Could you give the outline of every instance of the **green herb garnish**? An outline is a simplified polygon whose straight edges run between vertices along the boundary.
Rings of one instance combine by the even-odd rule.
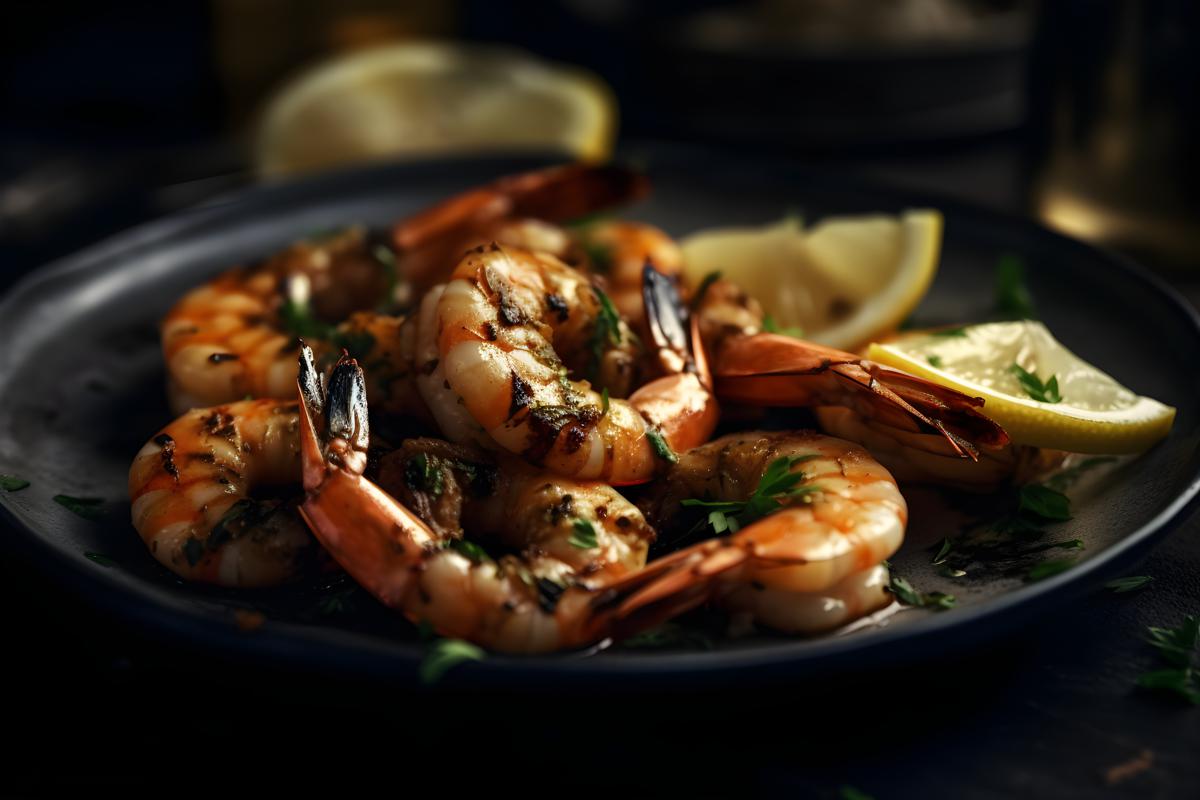
[[[54,501],[78,516],[93,521],[99,519],[102,515],[103,499],[87,497],[80,498],[59,494],[52,497]]]
[[[612,268],[614,250],[612,246],[592,241],[584,241],[581,245],[591,265],[597,272],[606,273]]]
[[[931,337],[944,338],[967,338],[966,326],[956,326],[958,327],[945,328],[933,331],[930,334]]]
[[[953,542],[950,537],[945,537],[938,552],[931,563],[934,565],[938,565],[943,564],[953,548]]]
[[[998,261],[995,273],[995,289],[994,310],[1000,315],[1010,319],[1035,319],[1036,315],[1031,295],[1024,281],[1024,266],[1016,256],[1004,255]]]
[[[1200,617],[1189,614],[1178,628],[1149,627],[1147,640],[1158,652],[1161,658],[1171,665],[1171,669],[1163,669],[1142,674],[1137,680],[1137,684],[1144,688],[1168,690],[1177,694],[1195,705],[1200,705],[1200,666],[1196,665],[1197,644],[1200,639]]]
[[[891,572],[888,590],[903,604],[917,607],[930,608],[936,611],[948,610],[956,606],[956,598],[952,595],[937,591],[926,593],[918,591],[905,579]]]
[[[419,668],[420,681],[427,685],[435,684],[450,670],[460,664],[470,661],[479,661],[486,658],[486,651],[467,641],[456,639],[441,639],[434,642],[428,650]]]
[[[692,298],[690,305],[693,310],[697,309],[702,302],[704,297],[711,286],[722,277],[721,271],[714,271],[705,275],[698,286]]]
[[[1029,570],[1026,576],[1026,580],[1030,582],[1036,582],[1059,574],[1066,571],[1075,565],[1074,559],[1050,559],[1038,563]]]
[[[1062,402],[1062,397],[1059,391],[1057,377],[1053,375],[1044,383],[1034,374],[1024,369],[1018,364],[1014,363],[1009,368],[1009,372],[1016,376],[1021,387],[1031,398],[1039,402],[1055,404]]]
[[[610,407],[610,396],[607,387],[603,387],[601,393],[602,415],[608,414]]]
[[[591,359],[589,367],[589,374],[594,382],[597,377],[600,364],[608,347],[619,345],[622,341],[621,321],[618,313],[611,300],[603,290],[593,285],[592,290],[599,303],[599,311],[597,315],[590,339]]]
[[[793,338],[802,339],[804,334],[803,329],[799,327],[780,327],[771,315],[768,314],[763,317],[762,326],[764,331]]]
[[[14,492],[22,490],[31,485],[29,481],[25,480],[14,475],[6,474],[0,474],[0,488],[8,492]]]
[[[646,432],[647,439],[648,439],[657,456],[668,462],[673,464],[678,462],[678,455],[674,452],[666,441],[661,432],[653,428],[648,428]]]
[[[87,551],[89,552],[84,552],[84,556],[95,563],[105,567],[111,567],[115,566],[115,562],[109,557],[98,553]]]
[[[483,547],[474,542],[463,539],[458,539],[450,542],[449,547],[477,564],[492,560],[490,556]]]
[[[757,487],[746,501],[713,501],[697,499],[684,499],[680,505],[708,509],[708,523],[717,534],[737,532],[741,528],[780,509],[785,499],[805,498],[821,490],[816,486],[799,486],[807,477],[803,471],[792,471],[792,466],[814,459],[816,455],[801,456],[785,456],[772,461],[763,474]]]
[[[874,796],[868,794],[850,785],[843,785],[839,787],[838,794],[839,800],[875,800]]]
[[[598,545],[596,531],[591,521],[581,518],[577,518],[572,521],[573,532],[567,542],[578,549],[595,549]]]
[[[387,310],[395,300],[396,288],[399,282],[399,273],[395,253],[389,248],[383,245],[376,245],[372,252],[376,261],[385,269],[386,283],[384,293],[382,298],[378,305],[379,310]]]
[[[1104,586],[1116,593],[1126,593],[1142,589],[1154,581],[1153,576],[1130,576],[1117,579],[1107,582]]]
[[[706,633],[686,627],[676,622],[669,622],[626,638],[620,643],[622,647],[628,648],[651,649],[676,648],[695,648],[712,649],[714,645],[713,639]]]
[[[1045,520],[1062,521],[1071,519],[1069,498],[1060,492],[1040,484],[1029,484],[1020,488],[1018,511],[1028,513]]]
[[[943,361],[941,357],[935,354],[927,355],[926,361],[932,366],[936,368],[941,368],[943,365]]]

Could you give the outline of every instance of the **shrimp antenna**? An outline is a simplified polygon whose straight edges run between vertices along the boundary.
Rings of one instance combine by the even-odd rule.
[[[661,357],[665,358],[664,367],[672,371],[687,370],[692,371],[694,367],[689,343],[688,320],[688,311],[673,280],[655,269],[648,259],[643,267],[643,298],[647,322],[652,340]]]

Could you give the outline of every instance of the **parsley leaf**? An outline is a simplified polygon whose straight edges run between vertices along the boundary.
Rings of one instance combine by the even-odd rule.
[[[702,302],[707,292],[712,285],[723,276],[720,271],[714,271],[705,275],[693,295],[690,305],[693,310],[698,308]]]
[[[477,564],[482,562],[491,560],[490,556],[483,547],[474,542],[463,539],[458,539],[451,542],[449,547]]]
[[[927,593],[920,592],[913,587],[909,581],[891,572],[888,589],[902,604],[917,607],[931,608],[936,611],[948,610],[956,606],[956,598],[952,595],[936,591]]]
[[[99,498],[78,498],[61,494],[53,496],[54,501],[78,516],[93,521],[99,519],[102,515],[101,507],[104,501]]]
[[[598,545],[596,531],[591,521],[583,518],[576,518],[572,524],[574,531],[567,542],[578,549],[595,549]]]
[[[481,648],[467,641],[456,639],[440,639],[432,644],[419,667],[420,681],[427,685],[435,684],[451,669],[460,664],[470,661],[479,661],[486,658],[486,652]]]
[[[1194,662],[1197,654],[1197,644],[1200,639],[1200,617],[1189,614],[1178,628],[1148,627],[1148,643],[1157,649],[1163,660],[1172,665],[1172,669],[1162,669],[1145,673],[1137,678],[1137,684],[1143,688],[1160,689],[1174,692],[1195,705],[1200,705],[1200,671]]]
[[[941,357],[935,354],[927,355],[926,361],[932,366],[936,368],[941,368],[943,365],[943,361]]]
[[[1109,589],[1116,593],[1126,593],[1138,590],[1146,587],[1155,580],[1152,576],[1130,576],[1113,580],[1106,583],[1104,587]]]
[[[599,304],[599,308],[589,342],[591,355],[588,372],[594,383],[597,379],[598,371],[605,352],[609,346],[622,344],[621,318],[611,300],[603,290],[593,285],[592,290]]]
[[[1063,401],[1060,393],[1056,376],[1052,375],[1044,384],[1036,375],[1022,368],[1019,364],[1013,363],[1009,368],[1009,372],[1016,376],[1021,387],[1031,398],[1039,402],[1055,404]]]
[[[995,289],[994,310],[1002,316],[1011,319],[1036,319],[1032,297],[1024,281],[1024,264],[1014,255],[1004,255],[998,261],[995,273]]]
[[[785,456],[774,460],[768,466],[751,496],[746,501],[713,501],[697,499],[684,499],[680,504],[686,507],[709,508],[708,523],[716,533],[736,532],[741,528],[776,511],[783,506],[782,499],[803,498],[820,491],[818,486],[798,486],[807,478],[803,471],[792,471],[792,466],[814,459],[816,455],[801,456]]]
[[[1030,582],[1035,582],[1062,573],[1074,566],[1075,562],[1073,559],[1050,559],[1038,563],[1029,570],[1026,576],[1026,580]]]
[[[610,395],[607,387],[603,387],[601,393],[602,415],[608,414],[610,407]]]
[[[764,331],[798,339],[802,339],[804,335],[803,329],[799,327],[780,327],[771,315],[768,314],[763,317],[762,326]]]
[[[956,327],[944,328],[930,332],[930,336],[940,338],[967,338],[966,326],[958,326]]]
[[[1046,520],[1063,521],[1071,519],[1069,498],[1062,493],[1041,484],[1027,484],[1021,488],[1019,496],[1019,511],[1029,513]]]
[[[624,639],[620,644],[626,648],[655,649],[683,647],[710,649],[714,647],[713,638],[701,631],[693,630],[675,622],[668,622]]]
[[[89,552],[84,552],[84,556],[95,563],[105,567],[111,567],[115,565],[115,562],[108,556],[98,553],[87,551]]]
[[[673,451],[661,433],[661,432],[653,428],[647,428],[646,435],[657,456],[672,464],[677,463],[679,459],[677,454]]]
[[[0,489],[9,492],[15,492],[26,488],[31,485],[29,481],[25,480],[14,475],[6,474],[0,474]]]

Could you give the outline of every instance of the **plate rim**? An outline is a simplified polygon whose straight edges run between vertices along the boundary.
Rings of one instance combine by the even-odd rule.
[[[707,682],[753,670],[766,679],[783,679],[844,664],[865,651],[873,655],[870,666],[922,659],[920,644],[950,633],[959,634],[950,647],[957,648],[1000,636],[1047,604],[1081,595],[1121,568],[1126,559],[1138,558],[1200,508],[1200,471],[1197,467],[1184,488],[1159,513],[1115,543],[1067,571],[1039,582],[1023,585],[978,605],[875,630],[868,636],[833,636],[780,642],[771,646],[732,651],[637,652],[601,659],[580,657],[588,652],[545,656],[490,655],[485,661],[465,664],[447,677],[454,683],[536,686],[540,678],[562,683],[640,678],[643,685],[683,681]],[[95,601],[123,623],[133,622],[175,643],[272,664],[409,682],[415,676],[422,654],[412,641],[397,642],[343,628],[271,620],[253,632],[238,631],[229,615],[200,608],[136,577],[119,577],[83,558],[68,558],[0,495],[0,517],[18,536],[4,538],[43,570],[60,588]],[[140,224],[27,273],[0,298],[0,329],[19,330],[21,301],[47,283],[106,262],[119,273],[121,253],[157,246],[192,229],[230,217],[302,202],[309,196],[360,191],[375,180],[385,184],[402,176],[414,182],[447,169],[462,172],[495,168],[493,175],[562,160],[538,153],[377,163],[243,188],[196,207]],[[842,175],[779,157],[735,155],[715,148],[673,145],[668,153],[656,153],[650,163],[686,163],[705,158],[769,169],[790,182],[803,179],[818,187],[833,184],[895,203],[937,207],[947,216],[965,216],[994,227],[1016,228],[1055,247],[1078,249],[1129,279],[1142,284],[1184,320],[1200,343],[1200,314],[1165,279],[1124,255],[1065,236],[1023,216],[924,191],[914,191],[858,175]],[[0,354],[0,375],[9,367],[10,358]]]

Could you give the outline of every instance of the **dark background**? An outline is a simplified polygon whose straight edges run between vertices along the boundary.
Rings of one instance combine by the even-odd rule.
[[[261,103],[301,68],[365,42],[432,37],[514,44],[547,58],[585,65],[610,82],[621,104],[621,142],[675,140],[747,148],[1034,216],[1131,253],[1199,301],[1194,142],[1200,70],[1188,44],[1200,30],[1193,2],[967,3],[979,16],[1002,15],[964,40],[931,45],[864,34],[760,42],[715,52],[685,36],[687,20],[728,3],[636,2],[280,3],[264,2],[8,3],[0,29],[0,290],[31,269],[120,230],[254,182],[247,140]],[[0,564],[7,745],[0,785],[3,794],[79,793],[109,788],[178,794],[239,790],[349,789],[377,779],[398,795],[428,783],[437,789],[570,794],[677,792],[838,797],[845,784],[877,797],[1197,797],[1200,793],[1200,710],[1132,688],[1135,678],[1156,663],[1143,638],[1147,624],[1174,624],[1200,609],[1200,529],[1192,519],[1165,541],[1140,570],[1157,581],[1137,595],[1096,594],[1046,615],[1037,626],[960,659],[836,675],[787,686],[730,685],[712,692],[499,695],[360,683],[223,662],[210,654],[164,645],[95,610],[8,547]],[[1083,196],[1108,224],[1090,226],[1056,212],[1051,198]],[[738,5],[752,19],[790,8],[786,2]]]

